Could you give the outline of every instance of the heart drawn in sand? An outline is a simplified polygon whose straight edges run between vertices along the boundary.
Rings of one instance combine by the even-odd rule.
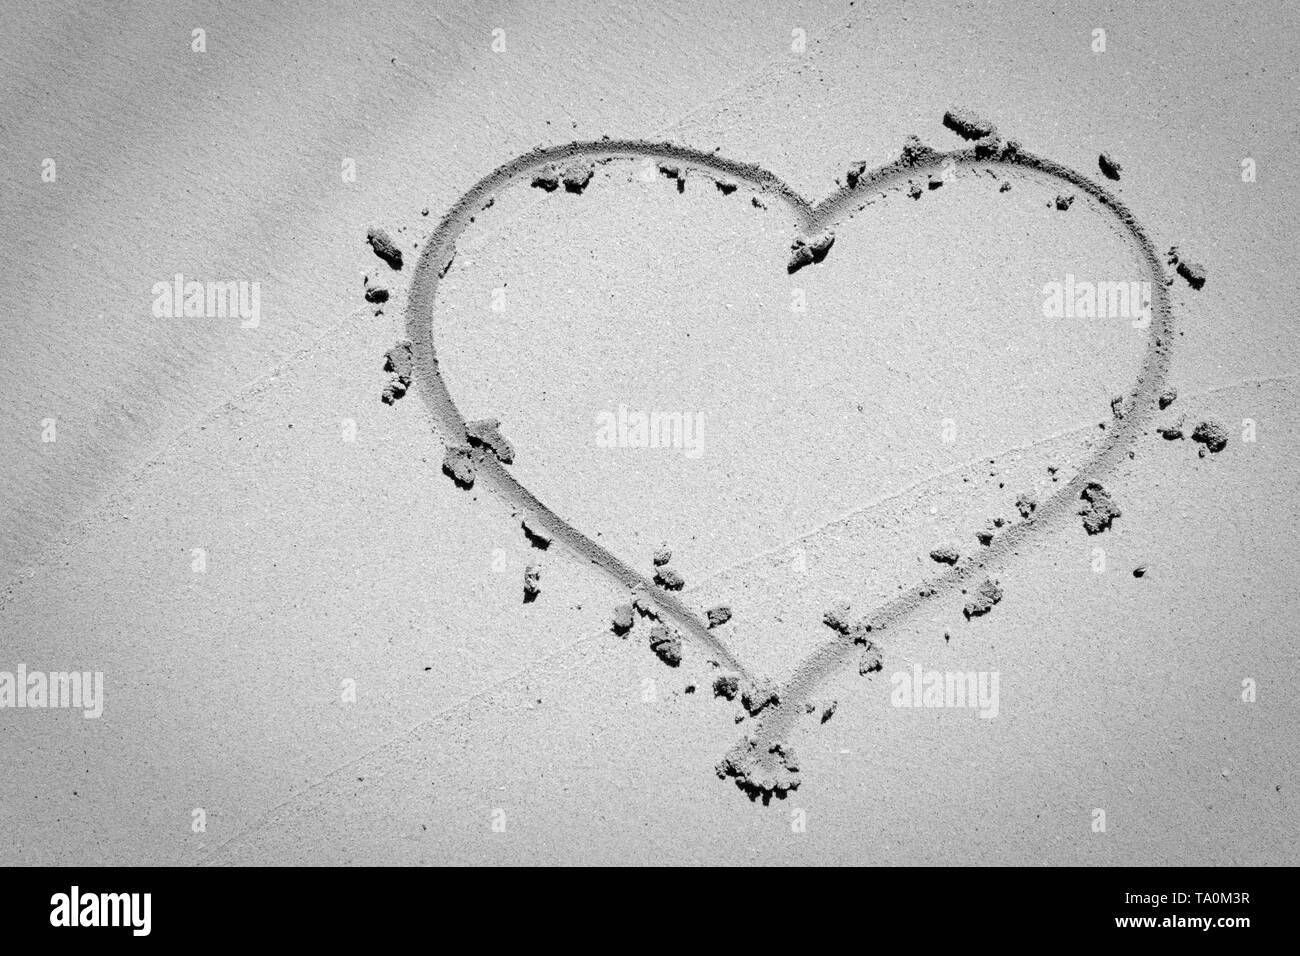
[[[798,766],[786,741],[793,724],[822,680],[836,668],[872,649],[882,630],[929,599],[983,578],[1048,526],[1076,514],[1082,492],[1113,468],[1155,409],[1168,367],[1172,319],[1163,266],[1146,233],[1119,198],[1081,173],[1028,152],[992,133],[967,148],[939,152],[910,139],[898,160],[874,170],[854,168],[846,185],[813,206],[770,171],[676,145],[635,140],[602,140],[534,150],[498,168],[467,191],[442,218],[419,257],[406,305],[411,375],[439,433],[451,448],[460,449],[473,476],[526,516],[527,525],[594,563],[639,596],[648,610],[736,678],[737,694],[750,714],[760,718],[757,729],[734,746],[718,766],[719,777],[731,777],[750,798],[780,796],[799,785]],[[1025,519],[1003,530],[978,556],[957,562],[936,579],[920,583],[841,629],[809,653],[782,687],[761,687],[724,639],[675,593],[661,588],[538,500],[479,439],[471,449],[466,423],[441,374],[435,346],[433,320],[437,288],[455,256],[457,239],[476,214],[491,203],[500,191],[536,176],[555,178],[555,168],[612,160],[651,161],[681,166],[742,183],[793,211],[801,237],[793,247],[789,271],[815,265],[829,253],[831,228],[851,213],[865,192],[891,186],[923,172],[953,165],[1014,168],[1082,190],[1115,219],[1134,241],[1151,290],[1151,316],[1140,374],[1128,391],[1122,413],[1077,473]]]

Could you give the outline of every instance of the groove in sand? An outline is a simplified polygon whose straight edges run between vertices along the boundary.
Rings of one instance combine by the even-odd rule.
[[[444,215],[418,257],[407,305],[406,322],[413,358],[412,376],[438,430],[448,442],[467,445],[465,422],[441,375],[434,340],[433,317],[438,284],[455,255],[457,238],[477,213],[499,192],[545,168],[575,161],[649,160],[678,162],[743,184],[783,203],[795,214],[798,235],[810,239],[857,211],[855,204],[868,194],[949,163],[978,167],[1006,167],[1025,171],[1078,188],[1114,216],[1136,246],[1152,291],[1152,312],[1141,369],[1126,398],[1122,418],[1115,420],[1090,458],[1028,519],[1009,527],[976,559],[960,562],[938,578],[919,584],[860,618],[875,634],[917,609],[926,599],[949,593],[991,568],[1005,566],[1011,555],[1047,527],[1073,515],[1083,488],[1111,471],[1154,412],[1169,367],[1172,315],[1163,265],[1146,232],[1122,201],[1082,173],[1004,142],[939,152],[912,141],[898,160],[860,175],[853,187],[843,186],[815,205],[810,203],[769,170],[674,144],[632,140],[603,140],[540,148],[513,159],[478,181]],[[529,521],[630,589],[642,588],[663,618],[670,621],[721,665],[752,685],[755,679],[727,644],[676,596],[663,590],[541,503],[490,454],[479,462],[478,477],[510,504],[526,512]],[[803,710],[803,704],[825,679],[854,655],[855,643],[849,634],[836,634],[806,657],[779,691],[780,702],[766,711],[754,734],[762,750],[784,739]]]

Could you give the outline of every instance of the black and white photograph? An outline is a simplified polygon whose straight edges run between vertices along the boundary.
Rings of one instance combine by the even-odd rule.
[[[857,867],[1166,872],[1159,887],[1132,880],[1078,914],[1118,936],[1161,924],[1240,941],[1258,928],[1244,874],[1300,863],[1300,589],[1300,283],[1297,279],[1300,6],[1283,0],[603,0],[324,0],[0,2],[0,398],[0,864],[13,882],[53,881],[24,922],[148,935],[143,898],[108,899],[155,867],[157,891],[191,871],[234,886],[250,871],[438,867]],[[63,867],[100,871],[96,886],[58,875]],[[1221,877],[1177,881],[1176,869],[1209,867]]]

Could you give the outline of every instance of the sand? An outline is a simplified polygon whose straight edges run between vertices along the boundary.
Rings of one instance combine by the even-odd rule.
[[[0,42],[6,182],[3,579],[4,671],[103,672],[103,712],[0,707],[4,863],[1296,863],[1296,799],[1296,468],[1295,195],[1285,174],[1298,132],[1291,7],[1202,4],[1167,18],[1084,3],[1059,11],[808,4],[738,18],[724,5],[587,8],[561,3],[533,8],[286,6],[238,15],[29,7]],[[159,315],[176,274],[184,281],[258,283],[258,314]],[[1073,293],[1104,281],[1150,283],[1150,321],[1087,314]],[[928,673],[974,675],[975,707],[910,697]],[[668,428],[660,448],[637,439],[641,412]]]

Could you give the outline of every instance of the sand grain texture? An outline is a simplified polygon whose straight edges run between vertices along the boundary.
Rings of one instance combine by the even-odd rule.
[[[1298,392],[1291,153],[1299,137],[1292,5],[1195,4],[1170,17],[1108,6],[761,5],[741,18],[723,4],[575,5],[299,5],[202,12],[207,52],[189,49],[194,10],[19,4],[0,43],[5,345],[1,667],[103,671],[104,715],[0,708],[2,863],[1297,863],[1296,620]],[[1154,262],[1169,323],[1042,315],[1044,282],[1138,278]],[[260,283],[261,319],[155,316],[152,289],[175,277]],[[914,669],[1001,674],[999,713],[895,705],[898,680]],[[699,454],[596,442],[599,415],[621,409],[703,416]],[[459,421],[428,414],[430,354],[410,316],[426,317]],[[1095,481],[1123,514],[1091,536],[1079,514]],[[518,178],[474,190],[516,156]],[[438,242],[449,214],[463,227],[450,247]],[[627,566],[593,563],[586,540]],[[1106,53],[1088,47],[1095,26],[1107,27]]]

